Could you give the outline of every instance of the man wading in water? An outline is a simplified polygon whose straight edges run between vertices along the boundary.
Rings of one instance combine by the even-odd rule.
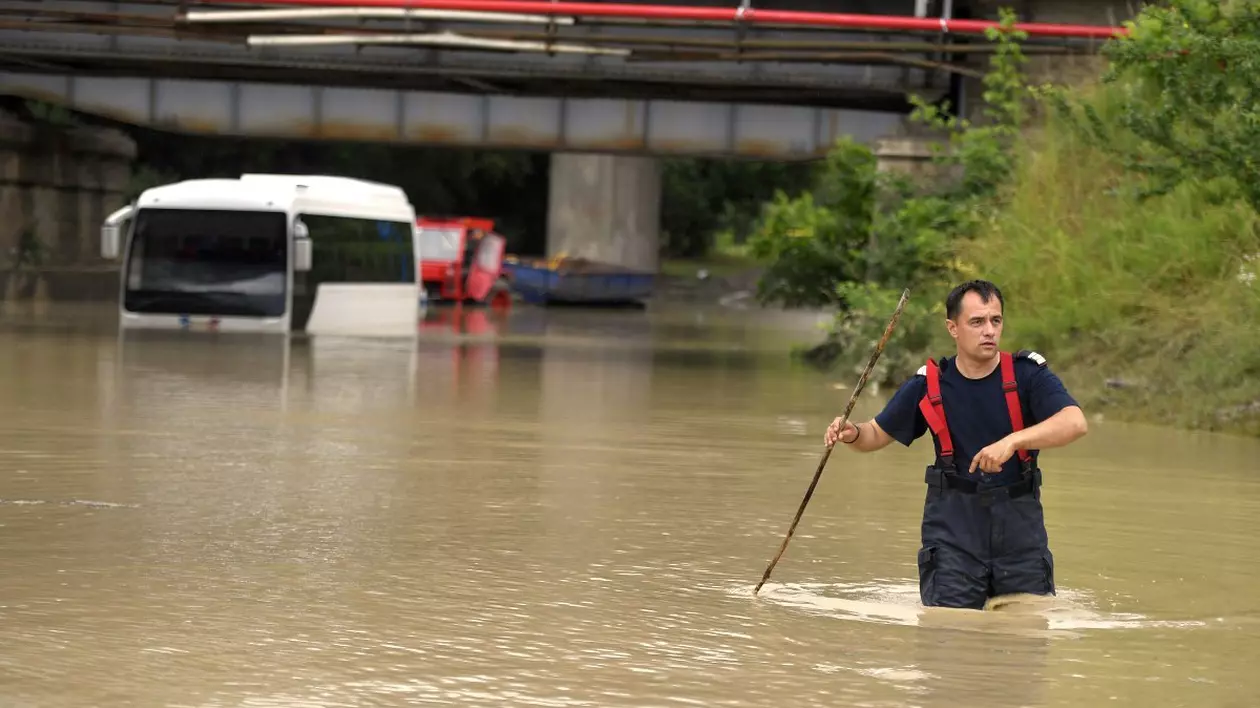
[[[907,446],[931,428],[936,450],[936,462],[926,470],[927,491],[922,523],[922,547],[918,554],[921,601],[927,606],[982,609],[989,597],[1019,593],[1054,595],[1053,557],[1049,549],[1039,491],[1041,480],[1037,450],[1067,445],[1087,433],[1087,423],[1081,409],[1040,355],[1033,352],[1006,353],[1000,350],[1004,301],[999,289],[989,281],[977,280],[958,285],[946,298],[947,329],[956,342],[957,356],[929,362],[901,387],[873,420],[856,425],[836,418],[826,432],[826,445],[841,442],[860,452],[874,452],[896,441]]]

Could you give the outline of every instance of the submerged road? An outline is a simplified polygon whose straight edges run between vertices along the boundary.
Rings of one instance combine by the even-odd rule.
[[[848,372],[825,375],[792,367],[785,350],[815,336],[808,316],[785,326],[721,312],[613,313],[543,312],[523,307],[462,342],[440,321],[418,341],[118,335],[102,312],[62,309],[0,316],[0,696],[6,705],[338,706],[392,705],[675,706],[1244,706],[1258,694],[1254,658],[1260,649],[1260,576],[1255,539],[1260,536],[1260,441],[1100,423],[1080,445],[1044,454],[1047,516],[1061,596],[1050,603],[1016,603],[996,613],[926,612],[919,608],[914,563],[929,441],[867,457],[834,455],[791,545],[759,599],[750,592],[779,543],[815,467],[825,426],[848,399]],[[890,392],[869,390],[855,415],[869,416]]]

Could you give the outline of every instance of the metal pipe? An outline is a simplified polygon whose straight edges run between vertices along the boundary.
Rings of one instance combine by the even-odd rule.
[[[881,41],[859,40],[837,41],[747,39],[740,44],[740,50],[830,51],[912,52],[916,53],[935,52],[966,54],[989,54],[997,52],[992,44],[937,44],[925,41]],[[561,39],[570,38],[590,44],[615,44],[669,50],[681,48],[714,52],[737,48],[731,40],[709,39],[672,36],[646,36],[601,34],[577,36],[557,35]],[[537,32],[477,28],[460,33],[470,37],[522,40],[545,39],[545,34]],[[1022,48],[1025,54],[1070,54],[1072,50],[1065,46],[1031,44]]]
[[[999,22],[987,20],[950,20],[939,18],[775,10],[755,8],[722,8],[673,5],[646,5],[621,3],[578,2],[538,0],[209,0],[217,4],[236,4],[313,7],[415,8],[468,11],[557,15],[579,17],[618,17],[645,20],[676,20],[788,25],[909,32],[947,32],[967,34],[983,34],[987,29],[1000,27]],[[1017,23],[1016,28],[1032,36],[1073,37],[1102,39],[1128,34],[1127,28],[1110,26],[1040,23]]]
[[[625,56],[630,54],[629,50],[558,43],[532,42],[470,38],[447,32],[424,34],[362,35],[250,35],[247,40],[248,46],[319,46],[357,44],[414,44],[522,51],[552,51],[562,53],[574,53]]]
[[[853,41],[824,42],[801,40],[744,40],[743,50],[783,50],[787,60],[794,51],[801,54],[796,58],[805,58],[806,52],[869,51],[884,53],[909,53],[939,52],[947,54],[993,53],[996,48],[988,44],[967,45],[949,44],[939,45],[923,42],[887,42]],[[241,42],[240,34],[225,32],[193,32],[167,27],[131,26],[116,26],[94,23],[12,21],[0,19],[0,30],[59,33],[73,32],[87,34],[154,37],[230,43]],[[678,52],[677,48],[687,48],[701,60],[723,60],[725,51],[736,47],[731,41],[669,37],[661,38],[633,36],[594,35],[573,38],[587,44],[619,44],[640,47],[647,52],[664,50]],[[460,34],[471,39],[503,39],[515,41],[548,40],[546,33],[508,30],[471,30]],[[1028,45],[1022,49],[1027,54],[1066,54],[1070,51],[1065,47]],[[394,32],[363,30],[358,35],[370,37]],[[552,40],[566,38],[559,35]]]
[[[366,7],[318,8],[227,11],[189,11],[181,18],[187,22],[209,23],[222,22],[260,22],[288,20],[351,18],[446,20],[457,21],[519,23],[572,25],[575,21],[570,17],[553,17],[536,14],[531,15],[510,13],[436,10],[411,8]]]

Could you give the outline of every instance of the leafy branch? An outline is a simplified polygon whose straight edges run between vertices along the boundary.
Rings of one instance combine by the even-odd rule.
[[[985,108],[978,123],[951,113],[948,104],[932,105],[916,95],[911,119],[945,136],[944,144],[933,149],[931,173],[955,176],[930,182],[879,170],[877,158],[869,147],[842,139],[829,154],[813,190],[793,198],[779,192],[768,206],[752,240],[754,254],[771,261],[758,286],[760,300],[794,306],[835,306],[840,309],[827,340],[806,357],[818,364],[833,363],[850,351],[864,352],[881,333],[887,308],[905,286],[928,293],[957,274],[956,243],[969,237],[995,207],[1002,185],[1010,179],[1017,162],[1016,142],[1033,97],[1022,69],[1027,60],[1020,45],[1027,35],[1015,29],[1015,13],[1003,9],[999,26],[986,34],[997,45],[984,81]],[[889,357],[883,369],[888,376],[901,375],[939,328],[940,307],[919,299],[904,313],[898,337],[903,340],[898,357]]]

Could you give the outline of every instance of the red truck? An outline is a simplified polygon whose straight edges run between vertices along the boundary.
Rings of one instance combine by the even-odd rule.
[[[430,302],[478,303],[506,309],[511,303],[511,292],[505,279],[501,277],[506,239],[494,231],[495,222],[491,219],[471,217],[432,217],[422,216],[416,220],[420,259],[420,278]]]

